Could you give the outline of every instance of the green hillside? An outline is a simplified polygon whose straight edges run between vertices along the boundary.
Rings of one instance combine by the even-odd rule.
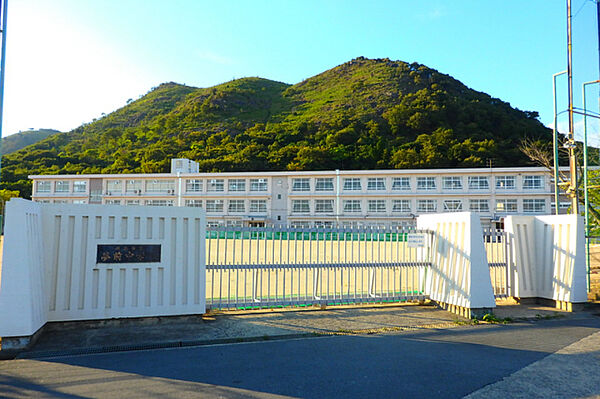
[[[41,129],[37,130],[33,130],[21,132],[4,137],[1,139],[1,153],[6,155],[21,149],[27,146],[35,143],[53,134],[59,133],[59,130],[49,129]]]
[[[485,166],[490,158],[497,167],[531,164],[517,149],[518,142],[525,137],[548,142],[550,133],[537,119],[537,113],[519,111],[500,100],[470,89],[455,79],[422,65],[384,59],[371,60],[360,57],[294,85],[257,78],[238,79],[210,88],[195,88],[172,83],[162,84],[138,100],[96,121],[69,132],[51,136],[29,147],[3,157],[2,187],[30,193],[27,174],[158,172],[168,172],[170,157],[185,157],[198,161],[203,171],[357,169],[456,167]]]

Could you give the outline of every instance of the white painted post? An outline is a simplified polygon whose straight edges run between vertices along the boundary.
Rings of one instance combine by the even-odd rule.
[[[29,338],[39,330],[47,321],[47,304],[44,286],[44,275],[43,254],[45,249],[43,245],[41,223],[41,208],[40,204],[20,199],[11,199],[6,205],[6,218],[0,284],[0,335],[3,339],[2,346],[4,350],[12,347],[25,346],[29,343]],[[23,337],[20,345],[18,337]],[[15,338],[15,342],[6,338]]]

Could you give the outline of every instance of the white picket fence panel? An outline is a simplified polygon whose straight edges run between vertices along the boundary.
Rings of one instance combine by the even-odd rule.
[[[6,239],[3,261],[3,282],[0,292],[0,336],[31,335],[47,321],[61,321],[194,314],[205,313],[205,287],[205,219],[203,211],[193,208],[56,204],[37,204],[22,200],[12,200],[7,204]],[[114,245],[125,251],[127,246],[160,245],[160,261],[120,263],[97,262],[98,245]],[[21,300],[35,308],[35,322],[27,328],[18,329],[12,327],[21,316],[16,310]],[[9,281],[27,289],[12,294]],[[20,270],[24,259],[30,271]]]

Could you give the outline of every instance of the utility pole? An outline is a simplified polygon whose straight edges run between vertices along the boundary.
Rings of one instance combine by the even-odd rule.
[[[567,46],[568,60],[567,64],[568,86],[568,138],[565,144],[568,150],[569,157],[570,177],[570,182],[568,190],[568,193],[571,198],[572,205],[571,208],[573,214],[579,214],[577,186],[577,165],[575,151],[576,147],[574,137],[573,108],[572,66],[572,29],[571,24],[572,20],[571,9],[571,0],[567,0]]]
[[[597,40],[598,46],[599,72],[598,78],[600,81],[600,0],[596,0],[597,16],[597,21],[596,19],[597,25],[597,32],[598,38]],[[598,99],[599,108],[600,110],[600,95]],[[599,156],[598,162],[600,166],[600,154]]]
[[[8,0],[0,0],[0,19],[1,23],[0,30],[1,37],[0,66],[0,173],[1,171],[1,166],[2,150],[1,146],[3,113],[4,93],[5,62],[6,38],[7,10],[7,6]],[[0,183],[1,181],[1,173],[0,175]]]

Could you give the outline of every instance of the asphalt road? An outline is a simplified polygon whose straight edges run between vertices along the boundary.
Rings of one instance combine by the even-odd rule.
[[[0,397],[62,397],[66,398],[99,397],[159,397],[178,398],[191,397],[262,398],[284,396],[311,398],[459,398],[499,381],[563,348],[600,331],[600,317],[590,317],[583,319],[562,319],[499,325],[473,326],[442,330],[428,330],[390,334],[335,336],[221,345],[7,361],[0,362]],[[556,391],[557,397],[571,397],[584,396],[577,392],[578,381],[573,380],[574,387],[563,386],[565,392]],[[587,391],[600,395],[600,382],[597,378],[586,379]]]

